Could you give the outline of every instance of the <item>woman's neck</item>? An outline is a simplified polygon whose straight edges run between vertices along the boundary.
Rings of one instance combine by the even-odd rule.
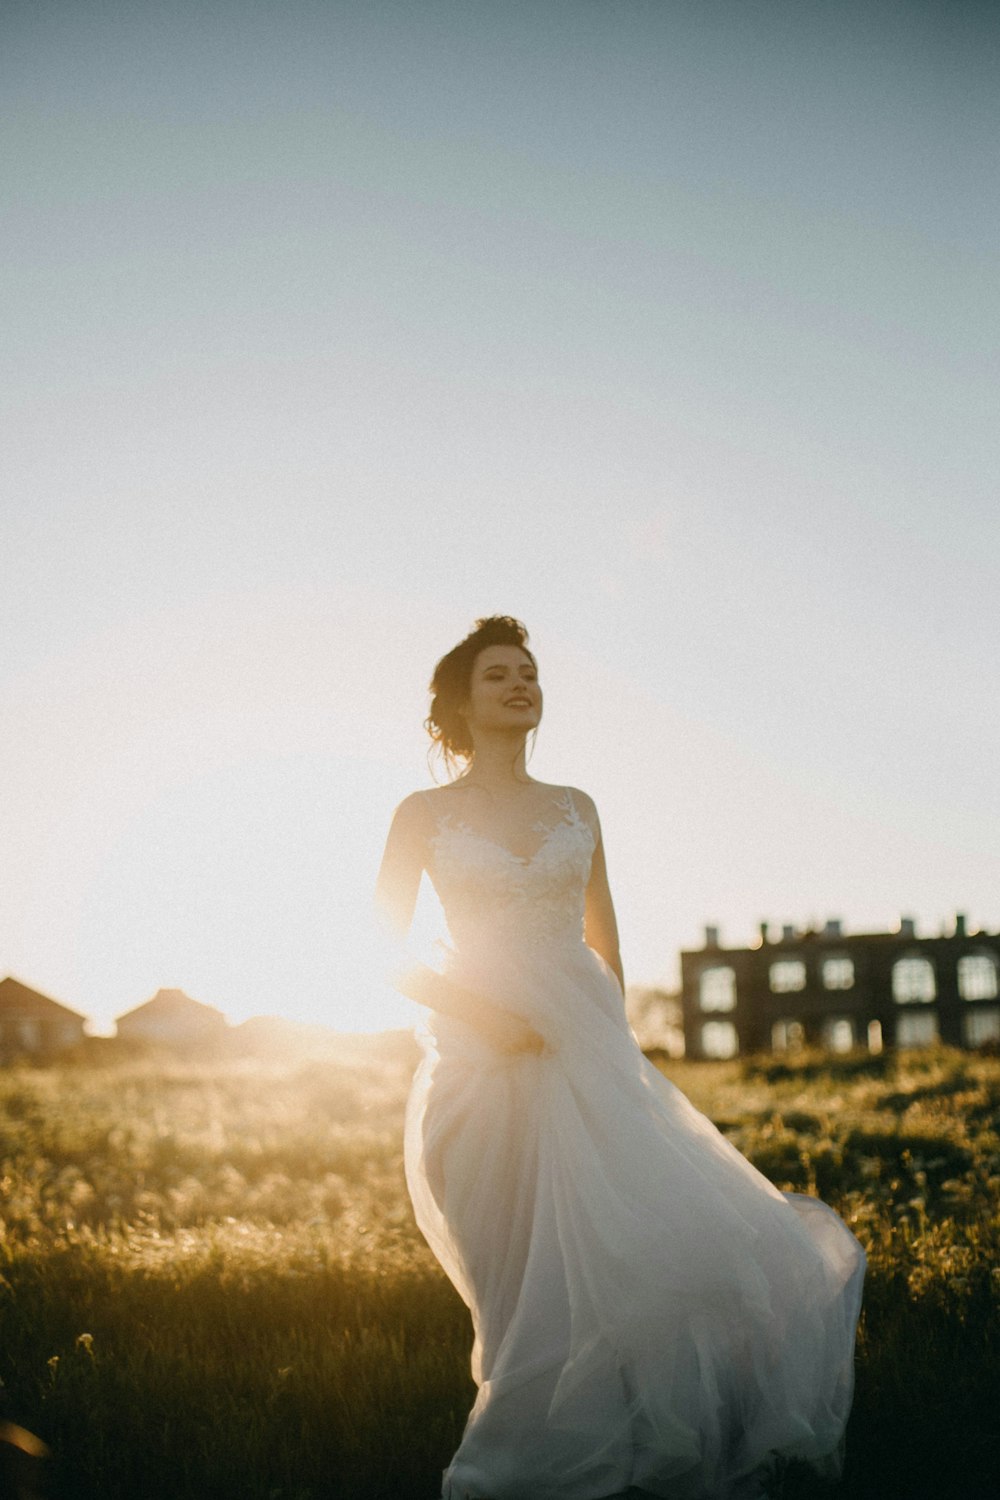
[[[511,790],[533,783],[526,770],[526,738],[523,734],[516,739],[507,735],[481,737],[477,741],[472,761],[461,780],[487,787],[492,790]]]

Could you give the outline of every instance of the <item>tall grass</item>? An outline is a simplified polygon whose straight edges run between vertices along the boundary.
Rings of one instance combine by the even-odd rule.
[[[43,1436],[52,1449],[51,1492],[72,1500],[432,1500],[471,1403],[468,1318],[413,1225],[401,1170],[402,1115],[413,1055],[402,1042],[342,1060],[312,1064],[126,1062],[119,1065],[10,1070],[0,1076],[0,1145],[4,1227],[0,1250],[0,1369],[12,1418]],[[830,1494],[845,1500],[991,1500],[1000,1488],[1000,1062],[942,1049],[923,1053],[701,1064],[661,1060],[663,1069],[778,1186],[821,1195],[844,1215],[870,1254],[858,1348],[856,1393],[843,1480]],[[785,1479],[785,1500],[810,1500],[821,1492],[799,1473]]]

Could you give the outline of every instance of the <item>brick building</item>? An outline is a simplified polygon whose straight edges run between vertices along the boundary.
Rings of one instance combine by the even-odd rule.
[[[839,921],[829,921],[823,929],[800,931],[786,925],[780,938],[771,938],[768,923],[761,923],[759,943],[751,948],[723,948],[717,927],[707,927],[704,948],[681,952],[683,1022],[686,1054],[693,1057],[727,1057],[750,1052],[813,1045],[843,1052],[855,1046],[922,1046],[937,1041],[972,1048],[1000,1041],[1000,933],[968,932],[964,915],[957,916],[953,932],[935,937],[918,937],[912,919],[903,918],[896,932],[845,934]]]

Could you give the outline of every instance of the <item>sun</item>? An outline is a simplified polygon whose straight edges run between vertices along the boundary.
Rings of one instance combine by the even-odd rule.
[[[146,803],[93,831],[82,855],[71,925],[80,993],[96,996],[105,1008],[80,1003],[98,1031],[112,1029],[115,1016],[145,1001],[161,987],[175,987],[220,1010],[233,1022],[265,1015],[324,1025],[340,1032],[373,1032],[415,1025],[421,1010],[391,988],[387,978],[392,962],[375,920],[373,892],[384,839],[399,790],[384,766],[321,753],[253,757],[166,780]],[[444,927],[440,909],[428,887],[418,905],[411,948],[430,958]],[[64,881],[70,863],[64,842]]]

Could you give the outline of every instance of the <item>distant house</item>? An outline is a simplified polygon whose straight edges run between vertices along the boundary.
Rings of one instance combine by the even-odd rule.
[[[83,1040],[85,1017],[60,1003],[8,976],[0,981],[0,1057],[6,1058],[20,1053],[49,1054],[70,1048]]]
[[[160,989],[150,1000],[117,1018],[116,1033],[121,1038],[153,1042],[186,1048],[210,1041],[226,1034],[228,1029],[224,1015],[216,1009],[191,998],[180,989]]]
[[[760,943],[752,948],[723,948],[716,927],[707,927],[704,949],[681,952],[682,1000],[686,1054],[695,1057],[728,1057],[760,1050],[784,1051],[811,1044],[842,1052],[858,1045],[877,1052],[884,1044],[911,1048],[940,1042],[971,1048],[1000,1043],[1000,933],[968,932],[964,915],[958,914],[953,932],[934,937],[918,937],[912,918],[902,918],[896,932],[847,934],[835,919],[818,931],[784,927],[780,939],[771,938],[767,923],[761,923]]]

